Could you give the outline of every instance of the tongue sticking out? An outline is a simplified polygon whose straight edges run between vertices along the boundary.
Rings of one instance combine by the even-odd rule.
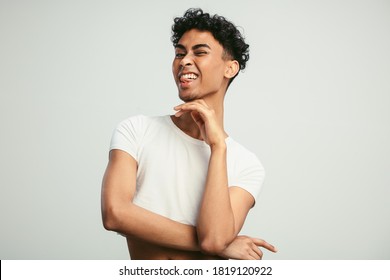
[[[188,75],[184,75],[180,77],[180,84],[183,86],[189,85],[192,82],[197,79],[197,78],[198,77],[193,74],[188,74],[190,75],[186,74]]]
[[[186,79],[180,79],[180,83],[181,87],[186,87],[194,80]]]

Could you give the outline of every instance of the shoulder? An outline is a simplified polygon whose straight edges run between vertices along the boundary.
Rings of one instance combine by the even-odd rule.
[[[138,153],[139,149],[143,142],[158,131],[159,124],[164,121],[164,117],[152,117],[141,115],[135,115],[127,118],[121,121],[116,127],[112,135],[110,146],[110,150],[117,149],[123,150],[133,156],[133,158],[138,159]]]
[[[229,185],[239,187],[247,191],[256,199],[261,189],[265,176],[265,170],[262,164],[256,155],[245,147],[229,137],[227,140],[227,161],[229,176]]]
[[[235,176],[242,177],[240,178],[249,177],[258,178],[259,181],[263,181],[265,176],[265,170],[262,163],[256,155],[245,147],[229,137],[227,140],[227,159],[229,168],[232,173],[232,177]]]
[[[123,120],[119,122],[118,126],[124,126],[122,127],[130,126],[148,124],[146,123],[150,122],[153,117],[142,115],[133,115],[135,116],[130,116]]]
[[[138,131],[141,130],[145,130],[151,126],[156,125],[157,123],[157,125],[165,121],[166,116],[152,116],[138,115],[134,115],[136,116],[131,116],[123,120],[117,125],[117,129],[134,130]]]
[[[251,151],[230,137],[227,140],[228,156],[240,163],[248,163],[257,165],[261,167],[262,169],[262,165],[260,161],[256,155]]]

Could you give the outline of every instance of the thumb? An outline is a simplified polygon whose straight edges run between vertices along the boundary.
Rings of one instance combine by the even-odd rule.
[[[199,112],[195,111],[192,111],[191,114],[191,116],[195,122],[198,126],[200,128],[201,128],[204,122],[203,121]]]

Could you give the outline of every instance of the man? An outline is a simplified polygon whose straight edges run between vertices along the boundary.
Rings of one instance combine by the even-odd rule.
[[[175,48],[175,56],[172,68],[180,99],[185,102],[175,107],[176,114],[171,116],[155,117],[135,116],[121,122],[113,134],[108,166],[103,180],[102,195],[102,211],[104,227],[126,236],[131,259],[261,259],[263,254],[259,247],[263,247],[276,253],[275,248],[263,240],[245,236],[238,236],[247,215],[254,203],[264,177],[264,171],[260,163],[254,155],[236,142],[225,132],[223,124],[223,107],[224,97],[229,85],[248,60],[248,46],[235,26],[224,18],[216,15],[211,16],[199,9],[189,9],[184,16],[174,20],[172,40]]]

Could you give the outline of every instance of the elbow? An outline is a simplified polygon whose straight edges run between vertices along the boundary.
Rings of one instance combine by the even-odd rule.
[[[230,244],[236,237],[234,229],[228,230],[225,226],[223,230],[217,231],[211,230],[203,232],[198,230],[198,234],[200,250],[204,253],[208,255],[220,255]]]
[[[114,231],[115,229],[115,225],[112,219],[108,218],[109,217],[104,217],[103,220],[103,226],[106,230],[110,231]]]
[[[227,247],[230,243],[232,241],[225,238],[221,238],[215,237],[213,238],[207,237],[200,239],[200,247],[202,252],[208,255],[218,255],[222,253]]]
[[[103,225],[106,230],[113,231],[117,231],[118,227],[118,211],[116,208],[112,207],[104,207],[102,210],[102,219]]]

